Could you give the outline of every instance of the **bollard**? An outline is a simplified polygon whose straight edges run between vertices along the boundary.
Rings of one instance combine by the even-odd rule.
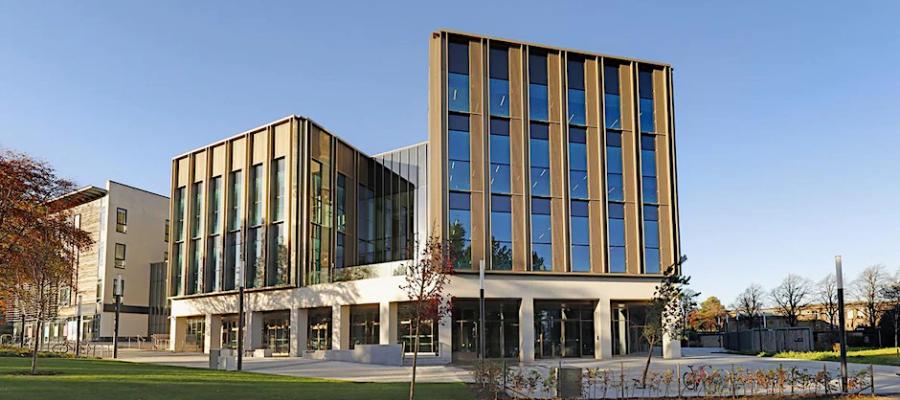
[[[870,377],[871,395],[875,397],[876,392],[875,387],[874,370],[874,367],[871,363],[869,367],[870,371]]]

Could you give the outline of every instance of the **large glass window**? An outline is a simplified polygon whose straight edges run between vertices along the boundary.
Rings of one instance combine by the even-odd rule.
[[[399,343],[403,345],[404,352],[408,353],[412,352],[416,337],[415,333],[413,304],[409,303],[401,303],[398,307],[398,311],[397,330]],[[438,340],[438,325],[435,321],[429,320],[421,320],[419,330],[419,344],[418,351],[421,353],[433,353],[437,354],[439,349]]]
[[[568,87],[567,92],[568,106],[568,114],[567,119],[568,123],[582,126],[586,126],[586,117],[584,77],[584,61],[577,58],[570,58],[567,64],[567,71]]]
[[[184,240],[185,207],[185,187],[180,187],[176,189],[174,197],[175,201],[175,232],[174,234],[176,243]]]
[[[642,189],[643,201],[646,203],[658,203],[658,192],[657,185],[655,140],[655,136],[645,134],[641,136],[641,161],[642,183]]]
[[[577,199],[588,199],[588,183],[586,135],[586,129],[579,127],[570,126],[569,133],[569,174],[570,196]]]
[[[188,282],[188,289],[187,294],[193,294],[200,293],[201,289],[201,282],[200,277],[202,249],[200,239],[193,239],[191,242],[191,255],[189,267]]]
[[[654,95],[652,74],[652,70],[642,68],[639,72],[640,118],[641,132],[655,132],[655,124]]]
[[[587,201],[580,201],[572,200],[571,205],[571,267],[573,272],[588,272],[591,270],[590,253],[589,205]]]
[[[378,305],[353,305],[350,310],[351,325],[350,332],[350,348],[353,349],[357,345],[379,344],[380,336],[379,328],[380,312]]]
[[[494,116],[509,117],[509,86],[508,49],[505,47],[491,47],[490,54],[490,114]]]
[[[608,129],[621,129],[621,107],[619,77],[619,65],[607,65],[604,69],[604,108],[605,124]]]
[[[115,246],[115,255],[114,266],[117,268],[126,268],[126,244],[116,243]]]
[[[535,196],[550,196],[550,160],[549,137],[549,130],[548,125],[541,123],[531,123],[529,146],[530,150],[530,166],[531,194]]]
[[[659,228],[658,207],[645,205],[643,208],[644,226],[644,253],[645,259],[644,268],[644,272],[650,274],[659,273],[660,271]]]
[[[492,249],[492,269],[499,270],[512,270],[512,226],[511,203],[511,197],[503,195],[491,195],[491,227]]]
[[[127,233],[127,210],[123,208],[116,208],[116,231],[120,233]]]
[[[203,203],[202,204],[203,196],[203,182],[195,182],[193,185],[193,195],[191,209],[191,217],[192,221],[191,232],[191,237],[194,239],[199,238],[202,232],[202,224],[201,226]]]
[[[620,203],[610,202],[608,206],[608,213],[609,217],[608,222],[609,260],[609,272],[618,273],[622,273],[626,272],[626,259],[625,246],[626,242],[625,233],[625,219],[624,204]]]
[[[490,153],[491,175],[490,185],[492,193],[510,193],[510,149],[509,120],[500,118],[492,118],[490,126]]]
[[[547,82],[547,58],[546,54],[538,52],[532,52],[529,56],[529,105],[530,119],[540,121],[548,121],[549,111],[548,91]]]
[[[263,229],[259,227],[248,229],[247,242],[247,257],[246,264],[247,270],[245,275],[246,283],[246,287],[252,288],[255,287],[261,287],[264,283],[264,274],[265,270],[264,266],[263,247]]]
[[[449,192],[449,209],[448,213],[449,225],[449,242],[451,257],[455,267],[461,269],[468,269],[472,268],[471,261],[471,201],[469,193]]]
[[[375,195],[372,189],[361,182],[358,186],[358,205],[357,209],[358,215],[358,264],[370,264],[375,262],[375,247],[374,243],[375,231],[375,222],[376,208]],[[363,165],[364,161],[359,164]]]
[[[238,275],[242,273],[242,262],[241,239],[243,192],[243,175],[241,170],[230,172],[229,182],[228,219],[225,249],[225,269],[222,280],[222,290],[234,290],[238,284],[244,284],[243,279]]]
[[[242,221],[243,189],[243,175],[241,170],[230,172],[229,205],[228,230],[232,231],[241,229]]]
[[[335,205],[336,217],[336,228],[337,234],[335,252],[335,268],[343,268],[345,265],[345,246],[344,246],[346,230],[346,204],[347,198],[346,191],[347,179],[344,174],[338,173],[336,179]]]
[[[469,121],[469,116],[452,113],[448,115],[448,161],[449,165],[448,178],[448,186],[450,190],[470,190],[470,161],[471,157],[470,148]]]
[[[220,219],[222,207],[222,197],[221,193],[222,187],[222,177],[220,176],[211,178],[209,186],[209,201],[210,203],[208,208],[209,218],[209,234],[213,235],[221,233],[221,221]]]
[[[468,44],[464,42],[449,41],[448,46],[448,107],[451,111],[462,112],[469,112],[469,75]]]
[[[551,203],[550,199],[538,198],[532,198],[531,221],[532,227],[531,231],[532,259],[531,266],[534,271],[552,271],[552,232]]]
[[[267,276],[267,285],[282,285],[288,283],[288,253],[285,238],[285,206],[286,196],[285,173],[285,158],[273,159],[271,175],[272,186],[271,198],[272,202],[271,213],[271,224],[269,229]]]
[[[218,291],[222,289],[222,283],[221,279],[222,275],[221,265],[222,251],[222,243],[218,234],[209,238],[207,242],[207,253],[206,266],[204,275],[205,279],[204,290],[206,292]]]
[[[614,131],[609,131],[606,136],[607,189],[607,197],[609,201],[624,201],[623,164],[622,160],[621,133]]]
[[[254,226],[262,224],[263,190],[263,167],[261,163],[250,167],[250,196],[249,203],[250,209],[249,214],[249,225]]]
[[[307,350],[327,350],[331,348],[332,328],[332,320],[331,307],[327,308],[317,308],[308,310],[307,339]]]

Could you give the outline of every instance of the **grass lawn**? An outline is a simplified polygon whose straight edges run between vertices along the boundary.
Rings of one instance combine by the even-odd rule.
[[[869,349],[849,349],[847,353],[847,358],[848,362],[853,363],[884,365],[900,366],[900,357],[897,356],[897,348],[891,347],[892,348]],[[771,355],[772,357],[820,361],[840,361],[838,352],[823,351],[821,352],[782,352]]]
[[[359,398],[370,400],[407,398],[408,383],[356,383],[343,381],[279,376],[240,372],[229,372],[102,360],[38,359],[38,371],[52,371],[59,374],[42,376],[16,375],[15,371],[27,371],[31,365],[29,358],[0,357],[0,399],[26,400],[31,399],[161,399],[169,400],[184,399],[198,400],[205,399],[354,399]],[[417,399],[473,399],[473,393],[462,383],[417,384]]]

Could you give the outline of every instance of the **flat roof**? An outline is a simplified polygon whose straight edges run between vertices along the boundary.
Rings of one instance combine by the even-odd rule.
[[[67,207],[73,207],[91,202],[99,199],[105,197],[108,193],[105,189],[90,185],[76,190],[60,196],[49,201],[47,205],[63,202],[69,203]]]
[[[656,65],[671,68],[671,64],[651,60],[647,60],[630,57],[619,56],[577,49],[549,45],[505,38],[448,29],[442,28],[432,33],[445,33],[453,35],[467,36],[475,38],[480,38],[515,44],[518,44],[541,48],[574,53],[585,55],[623,60]]]

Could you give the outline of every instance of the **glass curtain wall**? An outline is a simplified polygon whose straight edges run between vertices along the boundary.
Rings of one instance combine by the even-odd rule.
[[[655,120],[653,74],[652,69],[640,68],[639,73],[640,121],[641,188],[643,207],[642,207],[644,242],[644,259],[643,272],[649,274],[660,273],[661,264],[659,248],[658,200],[657,167]]]
[[[608,238],[608,272],[615,273],[623,273],[627,272],[624,201],[623,161],[622,154],[621,107],[619,66],[614,64],[607,64],[604,68],[604,116],[606,132],[605,141],[607,198],[608,216],[607,224]]]

